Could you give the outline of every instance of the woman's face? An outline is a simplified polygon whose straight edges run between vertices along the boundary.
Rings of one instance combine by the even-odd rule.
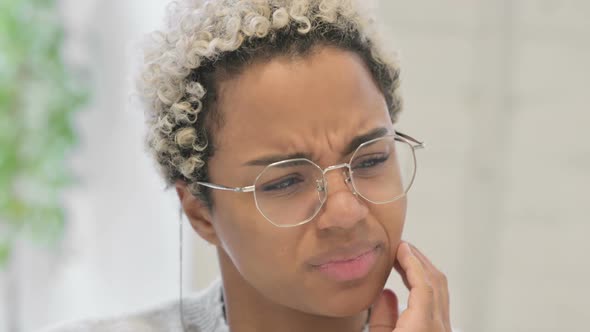
[[[381,291],[391,270],[403,227],[406,208],[405,198],[389,204],[375,205],[354,195],[345,182],[343,171],[327,172],[328,191],[326,203],[312,221],[296,227],[279,228],[267,221],[257,209],[253,194],[212,190],[214,207],[210,217],[218,240],[221,264],[272,302],[297,310],[318,315],[340,317],[351,315],[366,309]],[[248,165],[251,161],[274,156],[306,155],[322,168],[348,162],[351,156],[345,153],[355,138],[381,129],[393,134],[393,128],[384,99],[363,62],[356,54],[332,48],[323,48],[301,59],[278,58],[269,62],[253,65],[237,77],[221,83],[219,108],[223,115],[223,125],[215,131],[216,152],[209,162],[210,182],[230,186],[248,186],[253,184],[264,165]],[[329,263],[356,257],[365,254],[355,263]]]

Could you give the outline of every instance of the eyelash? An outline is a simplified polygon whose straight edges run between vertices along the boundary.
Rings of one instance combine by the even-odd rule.
[[[268,191],[266,192],[284,190],[289,188],[304,181],[300,176],[296,176],[296,174],[286,176],[284,179],[275,180],[270,183],[271,184],[266,184],[262,186],[262,191]],[[289,183],[289,184],[285,186],[285,183]],[[275,187],[276,188],[271,188],[271,187]]]

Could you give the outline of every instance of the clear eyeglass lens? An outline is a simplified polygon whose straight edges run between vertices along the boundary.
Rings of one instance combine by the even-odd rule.
[[[279,226],[290,226],[299,224],[310,219],[318,212],[327,196],[325,180],[321,169],[310,161],[303,159],[297,159],[276,164],[265,169],[258,177],[255,183],[255,198],[258,209],[272,223]],[[356,192],[368,201],[377,204],[381,204],[393,201],[405,195],[409,189],[413,180],[415,172],[415,161],[413,149],[408,143],[396,140],[392,137],[385,137],[361,145],[354,154],[350,162],[351,174],[351,181]]]
[[[362,145],[354,154],[351,163],[351,179],[354,187],[358,194],[370,202],[377,204],[381,204],[393,201],[405,195],[409,189],[413,180],[415,172],[415,161],[414,152],[410,144],[403,141],[396,140],[392,137],[386,137]]]
[[[274,165],[265,169],[258,177],[255,184],[255,197],[258,208],[265,217],[274,224],[280,226],[296,225],[310,218],[317,213],[325,197],[325,191],[319,190],[324,187],[322,170],[304,158]]]

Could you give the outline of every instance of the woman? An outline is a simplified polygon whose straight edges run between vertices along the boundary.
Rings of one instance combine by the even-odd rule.
[[[166,29],[155,34],[154,42],[147,50],[144,71],[140,80],[140,91],[146,102],[148,144],[168,185],[175,187],[183,209],[196,233],[217,248],[222,279],[197,295],[183,299],[181,303],[115,319],[63,327],[57,330],[246,332],[251,331],[450,332],[448,287],[444,276],[416,248],[401,240],[406,210],[406,194],[415,176],[415,151],[422,143],[394,129],[401,107],[398,64],[384,54],[370,29],[370,22],[352,2],[330,0],[244,0],[196,1],[175,1],[170,10]],[[396,294],[382,288],[394,266],[410,290],[408,308],[400,314]]]

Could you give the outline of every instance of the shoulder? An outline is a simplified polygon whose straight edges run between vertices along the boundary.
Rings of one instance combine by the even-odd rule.
[[[110,331],[114,332],[139,331],[145,332],[158,331],[177,331],[181,327],[178,308],[178,302],[168,302],[152,308],[116,316],[78,321],[68,322],[64,322],[40,331],[41,332],[87,332]]]
[[[96,319],[63,323],[38,331],[42,332],[96,332],[100,331],[119,332],[135,331],[139,332],[164,331],[183,331],[180,312],[180,301],[176,300],[158,306],[128,314],[102,319]],[[207,288],[183,299],[183,309],[185,325],[190,327],[189,331],[210,332],[223,331],[223,322],[221,298],[221,280],[216,280]]]
[[[87,332],[110,331],[115,332],[122,331],[141,331],[143,332],[160,331],[164,330],[160,321],[160,323],[153,322],[148,319],[141,317],[121,317],[117,318],[100,320],[88,320],[77,322],[62,323],[39,331],[40,332]]]

